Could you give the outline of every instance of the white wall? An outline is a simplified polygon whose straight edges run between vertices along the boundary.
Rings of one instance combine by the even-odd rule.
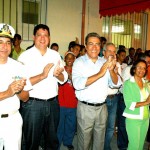
[[[60,48],[59,51],[62,56],[67,51],[69,42],[73,40],[75,40],[75,36],[79,38],[79,42],[81,42],[81,33],[82,13],[82,0],[48,0],[48,4],[47,9],[48,7],[47,18],[47,24],[50,28],[51,36],[51,43],[56,42],[58,43]],[[102,19],[100,19],[99,10],[99,0],[86,0],[86,4],[85,23],[85,36],[90,32],[96,32],[102,35]],[[27,46],[32,44],[32,42],[23,41],[22,43],[22,47],[26,48]],[[150,38],[150,29],[149,31],[150,26],[148,26],[148,29],[147,42]],[[150,49],[150,43],[148,42],[147,43],[147,49]],[[149,13],[148,23],[150,24],[150,11],[148,11]]]
[[[79,38],[79,42],[81,42],[81,33],[82,13],[82,0],[47,0],[48,1],[47,8],[47,19],[46,17],[47,22],[46,24],[50,27],[51,33],[51,43],[56,42],[59,44],[60,49],[59,51],[62,56],[66,50],[67,52],[69,42],[73,40],[75,40],[75,36]],[[102,35],[102,19],[100,19],[99,10],[99,0],[86,0],[86,4],[85,23],[85,36],[90,32],[96,32]],[[13,0],[12,9],[11,7],[11,12],[9,12],[9,6],[10,0],[0,0],[0,22],[4,22],[2,17],[3,11],[2,7],[3,5],[3,1],[6,7],[4,10],[4,21],[5,23],[10,22],[10,23],[15,29],[16,27],[17,24],[18,26],[19,27],[22,25],[21,13],[19,13],[17,20],[18,20],[18,24],[16,22],[16,12],[13,10],[16,10],[16,2],[18,2],[18,12],[21,12],[22,12],[21,7],[22,0]],[[27,49],[25,48],[32,44],[32,41],[25,41],[25,39],[23,40],[21,44],[22,48]],[[148,37],[147,41],[150,41],[150,27],[148,24],[148,33],[147,37]],[[21,34],[22,34],[22,29],[23,28],[19,28],[17,32]],[[30,34],[31,40],[32,38],[33,28],[32,27]],[[147,43],[147,49],[150,49],[150,43],[148,42]],[[150,25],[150,12],[149,10],[149,15],[148,22]],[[26,32],[26,28],[24,25],[24,35]],[[44,11],[42,10],[43,15],[46,10],[46,8]],[[46,0],[42,0],[43,4]],[[10,16],[7,14],[11,14],[11,17],[7,17]],[[45,18],[41,19],[45,21]]]
[[[96,32],[101,35],[102,31],[102,20],[100,19],[99,10],[99,0],[85,0],[87,1],[86,8],[86,17],[85,21],[86,19],[85,26],[85,36],[90,32]]]
[[[75,40],[75,36],[79,38],[79,42],[81,42],[81,33],[82,13],[82,0],[49,0],[48,5],[48,14],[47,23],[49,26],[51,30],[51,43],[56,42],[59,44],[60,48],[59,52],[63,55],[65,51],[69,50],[68,49],[68,45],[70,41]],[[94,31],[100,33],[100,27],[99,8],[99,0],[86,0],[86,5],[85,24],[85,37],[88,32]]]
[[[68,50],[68,46],[69,42],[75,40],[75,36],[79,38],[79,42],[81,42],[81,33],[82,13],[82,0],[48,0],[48,4],[47,9],[48,7],[47,18],[47,24],[50,28],[51,36],[51,43],[55,42],[59,44],[60,49],[59,50],[60,54],[63,55]],[[90,32],[96,32],[100,34],[101,32],[101,23],[99,15],[99,0],[86,0],[86,5],[85,24],[85,36]],[[33,43],[31,42],[27,42],[23,41],[21,46],[25,48],[29,45]]]
[[[82,0],[61,0],[49,0],[48,7],[48,13],[47,24],[50,28],[51,36],[51,43],[55,42],[59,44],[59,52],[62,54],[66,51],[68,50],[68,43],[73,40],[75,40],[75,37],[79,37],[80,40],[81,22],[82,5]]]

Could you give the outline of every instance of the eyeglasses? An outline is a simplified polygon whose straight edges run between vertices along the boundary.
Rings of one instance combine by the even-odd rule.
[[[92,46],[100,47],[101,44],[99,43],[94,43],[90,42],[86,44],[89,45],[87,46],[94,47]]]

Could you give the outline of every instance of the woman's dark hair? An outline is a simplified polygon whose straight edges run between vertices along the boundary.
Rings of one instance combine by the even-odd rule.
[[[136,61],[135,61],[132,66],[130,70],[130,73],[133,77],[135,73],[135,70],[138,64],[142,62],[145,63],[146,67],[146,71],[144,77],[146,75],[147,71],[147,64],[145,60],[140,60],[140,59]]]
[[[73,48],[77,46],[79,46],[81,48],[80,44],[78,44],[73,41],[69,43],[68,51],[71,51],[71,48]]]
[[[70,51],[72,47],[73,47],[77,44],[76,43],[75,41],[71,41],[68,46],[68,51]]]
[[[50,35],[50,31],[48,26],[44,24],[39,24],[34,27],[33,35],[36,35],[36,33],[39,29],[43,29],[48,31],[49,37]]]
[[[126,53],[125,49],[119,49],[117,52],[118,55],[123,52]]]

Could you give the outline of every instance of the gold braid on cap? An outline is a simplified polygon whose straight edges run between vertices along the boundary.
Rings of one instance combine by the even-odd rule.
[[[6,24],[4,24],[2,28],[0,30],[0,36],[4,36],[8,37],[13,38],[11,31],[9,28],[10,27]]]

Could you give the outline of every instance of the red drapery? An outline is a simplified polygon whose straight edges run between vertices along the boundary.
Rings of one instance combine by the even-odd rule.
[[[134,12],[138,12],[150,8],[150,0],[101,0],[99,1],[100,5],[100,11],[99,9],[100,15],[101,17],[117,15],[118,13],[118,15],[123,14],[130,12],[130,13]]]

